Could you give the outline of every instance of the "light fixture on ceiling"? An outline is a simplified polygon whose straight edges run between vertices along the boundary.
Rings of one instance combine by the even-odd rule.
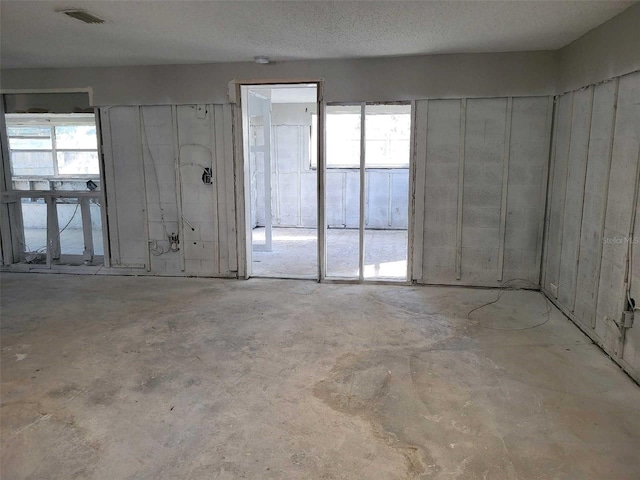
[[[254,59],[255,63],[260,64],[269,64],[270,62],[269,58],[265,56],[255,56]]]
[[[67,16],[81,21],[88,24],[101,24],[105,23],[105,20],[94,15],[90,13],[83,9],[73,8],[67,8],[65,9],[60,9],[56,10],[57,13],[61,13]]]

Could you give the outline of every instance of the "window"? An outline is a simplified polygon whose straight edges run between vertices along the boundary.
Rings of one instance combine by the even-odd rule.
[[[67,114],[63,115],[43,114],[7,114],[6,118],[12,178],[16,189],[54,189],[43,186],[43,182],[52,181],[64,181],[71,189],[85,189],[87,180],[99,179],[99,167],[95,119],[92,114]],[[37,188],[30,188],[36,183]]]
[[[366,140],[365,144],[366,154],[366,167],[371,168],[408,168],[410,155],[410,134],[411,122],[410,105],[376,105],[375,113],[367,111],[365,115]],[[326,138],[331,140],[326,142],[326,156],[327,168],[360,168],[360,106],[346,106],[344,107],[332,107],[335,112],[326,112]],[[316,145],[317,131],[317,115],[312,115],[311,146]],[[311,148],[311,165],[314,169],[317,165],[317,149]]]

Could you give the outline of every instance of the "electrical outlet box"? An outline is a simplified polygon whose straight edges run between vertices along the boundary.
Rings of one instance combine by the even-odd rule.
[[[552,283],[550,283],[550,290],[555,299],[556,298],[558,297],[558,286]]]

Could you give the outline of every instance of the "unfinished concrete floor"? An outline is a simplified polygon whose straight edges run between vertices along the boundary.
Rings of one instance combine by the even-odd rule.
[[[465,318],[469,309],[496,298],[496,290],[425,287],[317,284],[309,281],[179,279],[175,278],[2,274],[2,386],[1,429],[3,479],[454,479],[640,479],[640,389],[554,307],[548,322],[540,326],[548,306],[539,292],[505,292],[500,301]]]

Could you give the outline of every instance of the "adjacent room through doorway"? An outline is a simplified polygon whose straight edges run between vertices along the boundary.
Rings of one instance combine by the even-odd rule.
[[[323,278],[352,281],[380,280],[391,281],[408,281],[408,246],[411,108],[409,103],[379,104],[329,105],[326,110],[325,161],[324,170],[318,158],[320,136],[318,119],[317,88],[316,84],[291,84],[287,85],[256,85],[245,88],[245,146],[248,158],[245,167],[248,207],[246,215],[251,276],[319,279],[318,263],[325,262]],[[324,201],[324,229],[318,229],[318,193]],[[323,234],[327,247],[318,250],[318,239]],[[319,175],[323,175],[324,181],[319,183]]]
[[[248,171],[250,191],[246,197],[250,203],[247,233],[251,235],[251,271],[253,276],[304,278],[317,278],[318,268],[317,170],[311,161],[317,150],[317,140],[312,140],[312,123],[317,113],[317,86],[313,84],[293,84],[257,86],[251,87],[248,91],[247,101],[249,158]]]

